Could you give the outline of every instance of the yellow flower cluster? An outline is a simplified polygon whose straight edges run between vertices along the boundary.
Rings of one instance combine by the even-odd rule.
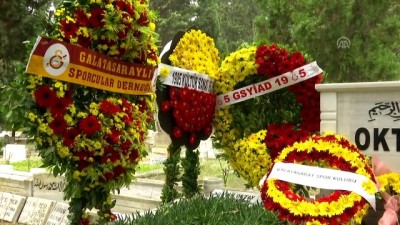
[[[257,47],[253,46],[248,48],[244,48],[232,53],[222,61],[220,69],[220,73],[214,88],[216,92],[221,94],[233,91],[236,84],[244,80],[248,76],[257,74],[257,65],[255,60],[256,52],[256,48]]]
[[[253,186],[257,186],[260,180],[267,172],[271,164],[271,160],[267,151],[266,144],[265,146],[264,141],[266,134],[266,130],[260,130],[259,132],[253,133],[247,137],[239,140],[234,145],[235,151],[230,152],[229,161],[233,168],[239,172],[241,177],[245,178]]]
[[[337,201],[325,202],[291,201],[286,195],[286,194],[275,185],[276,179],[267,179],[268,188],[266,193],[274,202],[278,203],[283,208],[289,210],[292,214],[297,216],[312,217],[325,216],[330,217],[342,214],[346,208],[352,208],[355,202],[361,201],[362,197],[356,193],[352,192],[346,195],[342,195]],[[356,173],[371,179],[373,175],[366,171],[370,171],[368,161],[366,158],[362,157],[360,152],[352,151],[342,146],[335,142],[327,142],[320,140],[316,142],[311,138],[304,142],[297,142],[290,146],[283,149],[281,154],[276,158],[275,163],[280,162],[284,162],[289,153],[296,151],[297,152],[305,152],[309,153],[318,152],[329,152],[330,155],[334,156],[341,157],[349,164],[357,168]],[[362,209],[359,209],[353,220],[360,224],[362,219],[366,214],[370,205],[366,204]],[[376,186],[369,183],[364,183],[367,192],[372,193],[376,193]],[[337,135],[336,135],[336,140],[341,140],[345,138]],[[306,224],[316,224],[317,220]],[[328,133],[321,136],[333,135]],[[328,159],[319,159],[322,160],[330,160]]]
[[[380,191],[385,192],[392,194],[400,194],[400,174],[394,172],[390,172],[379,176],[377,176],[377,180],[380,186]],[[396,193],[391,193],[393,191]]]
[[[213,39],[201,31],[192,29],[185,33],[176,46],[173,51],[169,58],[173,66],[174,66],[194,71],[205,74],[211,77],[211,78],[215,78],[217,75],[219,63],[219,53],[216,47]]]
[[[225,106],[225,107],[217,109],[214,118],[214,142],[218,143],[229,157],[229,160],[234,169],[253,186],[258,186],[258,182],[265,174],[271,165],[270,158],[264,140],[267,131],[262,130],[247,137],[241,137],[237,129],[232,127],[234,117],[230,111],[232,106]],[[226,93],[235,89],[235,85],[242,81],[248,76],[257,75],[257,64],[255,63],[256,47],[253,46],[241,49],[232,53],[224,59],[221,65],[218,76],[214,85],[214,89],[217,94]]]
[[[214,85],[214,89],[217,94],[228,93],[226,92],[233,91],[236,84],[244,80],[248,76],[257,74],[257,69],[255,61],[256,47],[251,47],[247,48],[244,48],[232,53],[227,57],[223,61],[220,68],[219,75]],[[238,131],[231,128],[231,124],[233,120],[233,116],[230,112],[230,106],[225,106],[227,107],[217,109],[215,115],[214,122],[215,130],[214,137],[218,140],[220,145],[226,146],[226,149],[231,149],[236,141],[238,140]]]
[[[170,71],[168,67],[165,66],[161,68],[160,71],[160,75],[162,79],[164,79],[169,75]]]

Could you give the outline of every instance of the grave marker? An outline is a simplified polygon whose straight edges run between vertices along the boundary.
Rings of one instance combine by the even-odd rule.
[[[3,160],[9,161],[10,163],[12,162],[16,162],[24,160],[26,160],[26,151],[27,153],[26,147],[25,145],[17,144],[7,144],[4,150],[3,155]]]
[[[69,209],[68,211],[69,205],[65,203],[57,202],[55,206],[53,208],[50,214],[46,223],[46,225],[61,225],[65,217],[69,214]]]
[[[63,219],[60,224],[61,225],[70,225],[70,222],[68,218],[68,215],[65,215]]]
[[[366,155],[379,157],[393,172],[400,172],[399,159],[400,161],[400,102],[398,97],[400,94],[400,82],[396,81],[389,82],[369,82],[351,83],[329,84],[317,84],[316,89],[320,92],[321,100],[321,115],[320,132],[332,132],[347,137],[349,141],[355,144]]]
[[[32,225],[45,225],[45,224],[50,213],[55,203],[55,201],[44,199],[32,197],[29,197],[26,201],[25,205],[19,218],[18,222],[20,223]]]
[[[18,220],[17,219],[21,212],[25,202],[26,198],[27,197],[12,194],[4,192],[0,192],[0,220],[2,220],[14,223]]]

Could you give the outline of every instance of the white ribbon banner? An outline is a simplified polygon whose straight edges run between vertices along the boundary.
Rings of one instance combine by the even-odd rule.
[[[375,195],[367,193],[362,186],[363,182],[370,180],[365,176],[350,172],[337,170],[304,165],[289,163],[275,163],[270,174],[266,179],[270,179],[272,178],[292,183],[319,188],[333,190],[345,190],[357,193],[370,203],[374,210],[376,210],[376,204]],[[265,176],[260,182],[261,186],[265,180]],[[377,187],[374,192],[378,192]]]
[[[322,73],[323,71],[317,64],[315,61],[311,63],[298,68],[294,70],[261,82],[250,85],[230,92],[223,94],[217,96],[217,108],[219,108],[237,103],[259,96],[281,89],[303,81],[304,81]]]
[[[197,90],[206,92],[211,93],[213,92],[213,86],[214,80],[207,75],[184,69],[160,63],[158,67],[157,72],[158,74],[164,66],[169,68],[169,72],[168,76],[164,79],[163,84],[176,87],[186,87]]]

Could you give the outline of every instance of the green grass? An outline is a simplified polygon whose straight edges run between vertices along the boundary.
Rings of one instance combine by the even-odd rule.
[[[33,159],[29,159],[12,163],[9,163],[13,166],[14,170],[20,171],[24,171],[29,172],[31,168],[40,168],[43,164],[41,159],[39,158],[35,158]]]
[[[228,165],[226,161],[222,160],[220,161],[216,159],[208,159],[206,160],[201,160],[200,165],[200,171],[199,180],[203,180],[205,176],[206,177],[213,177],[224,178],[224,170],[226,173],[227,178],[226,181],[227,181],[225,187],[230,189],[241,190],[245,190],[246,188],[246,181],[238,177]],[[158,175],[154,175],[147,177],[150,179],[161,180],[165,180],[165,174],[156,174]]]
[[[163,166],[163,164],[153,164],[155,165],[147,164],[139,164],[136,170],[138,174],[139,173],[144,173],[153,171],[162,170]]]

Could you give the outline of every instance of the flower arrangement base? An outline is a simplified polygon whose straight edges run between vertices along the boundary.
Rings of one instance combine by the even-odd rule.
[[[378,222],[384,213],[385,209],[384,208],[385,201],[381,199],[377,199],[376,204],[376,211],[374,211],[371,207],[369,210],[366,216],[363,218],[362,223],[361,225],[377,225],[378,223]]]

